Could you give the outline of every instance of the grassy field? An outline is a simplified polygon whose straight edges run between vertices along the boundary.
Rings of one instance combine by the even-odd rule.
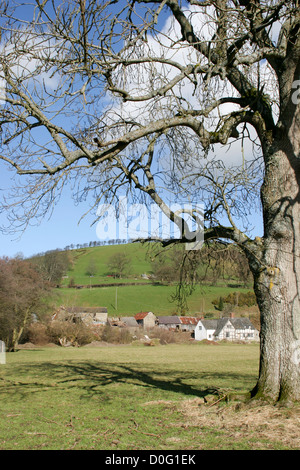
[[[150,273],[151,269],[151,264],[147,246],[140,243],[131,243],[133,244],[115,245],[109,245],[68,251],[73,265],[67,274],[68,278],[64,279],[63,285],[67,285],[72,277],[74,280],[75,284],[89,285],[91,281],[93,284],[106,283],[132,282],[136,280],[143,282],[140,274]],[[131,261],[130,269],[127,277],[121,280],[108,277],[109,271],[108,264],[109,258],[117,253],[124,253]],[[96,267],[96,273],[91,279],[86,271],[92,261]]]
[[[71,268],[62,281],[61,288],[55,289],[54,304],[58,307],[62,305],[67,307],[78,306],[88,307],[99,306],[107,307],[110,316],[133,315],[142,311],[152,311],[157,315],[171,315],[179,312],[177,303],[172,300],[176,291],[176,285],[154,284],[151,280],[143,279],[142,274],[151,274],[151,257],[154,249],[140,243],[93,247],[74,250],[70,250]],[[251,290],[251,286],[244,289],[240,287],[230,287],[231,283],[237,282],[237,280],[227,280],[219,279],[215,285],[197,285],[192,295],[188,297],[188,304],[184,314],[197,314],[208,313],[218,315],[212,302],[235,291],[246,292]],[[117,253],[125,253],[131,261],[130,270],[125,278],[115,279],[109,275],[108,260]],[[87,275],[87,269],[91,262],[96,266],[96,274],[91,277]],[[81,289],[68,287],[71,279],[76,286],[87,286]],[[258,313],[245,308],[239,313]],[[91,287],[94,285],[101,285],[101,287]]]
[[[234,402],[214,404],[216,397],[210,393],[217,387],[222,395],[230,391],[239,392],[250,390],[254,386],[258,371],[258,345],[210,344],[193,343],[150,347],[132,345],[73,348],[50,347],[25,350],[7,354],[7,364],[0,366],[0,449],[62,449],[149,450],[246,449],[284,449],[299,448],[299,439],[295,419],[295,411],[275,409],[267,406],[251,407]],[[299,408],[296,415],[299,421]]]
[[[134,282],[149,283],[142,278],[142,274],[152,274],[152,265],[151,260],[155,258],[155,254],[161,251],[172,260],[172,256],[178,256],[178,253],[172,254],[172,248],[162,250],[159,246],[153,244],[131,243],[126,244],[92,247],[72,250],[68,251],[71,262],[71,267],[62,283],[63,286],[68,286],[72,277],[74,283],[80,285],[85,285],[96,284]],[[108,265],[109,260],[113,255],[120,254],[125,254],[130,261],[130,266],[126,275],[121,279],[115,279],[109,276],[110,271]],[[87,270],[92,261],[96,271],[95,275],[91,277],[87,274]],[[218,281],[218,285],[226,285],[226,282],[240,282],[237,278],[224,281],[221,277]],[[205,265],[202,270],[205,271]]]
[[[56,305],[75,306],[104,306],[108,308],[108,312],[110,316],[119,315],[133,315],[141,311],[152,311],[157,315],[169,315],[178,312],[176,302],[172,302],[172,296],[175,292],[175,286],[167,286],[147,284],[143,286],[126,286],[76,289],[62,288],[55,291],[55,301]],[[188,298],[188,313],[192,314],[206,312],[213,312],[218,315],[212,303],[213,300],[226,295],[237,290],[237,289],[229,287],[213,286],[196,286],[195,290],[192,295]],[[240,287],[239,291],[247,291],[250,289],[241,289]]]

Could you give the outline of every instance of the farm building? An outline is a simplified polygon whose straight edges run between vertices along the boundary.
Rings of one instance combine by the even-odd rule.
[[[123,316],[125,317],[109,317],[107,321],[108,326],[123,328],[127,328],[132,331],[134,331],[140,327],[134,317],[127,317]]]
[[[140,327],[139,326],[135,318],[133,317],[121,317],[120,319],[126,328],[127,328],[131,330],[135,330]]]
[[[145,329],[149,329],[154,327],[157,323],[157,317],[151,312],[141,312],[137,314],[134,317],[138,325]]]
[[[120,327],[123,326],[120,317],[108,317],[107,324],[107,325],[112,326],[116,326]]]
[[[221,340],[225,339],[229,341],[259,341],[259,333],[248,318],[231,318],[222,318],[214,320],[210,320],[200,319],[196,327],[194,335],[195,339],[200,341],[205,339],[210,340]]]
[[[161,328],[171,330],[179,330],[181,325],[181,323],[179,317],[175,315],[171,315],[173,316],[161,316],[157,317],[158,321],[158,326]]]
[[[182,316],[184,317],[179,317],[180,323],[181,323],[180,327],[181,331],[185,331],[193,333],[195,329],[197,324],[198,324],[199,318],[195,317],[188,317]]]
[[[53,315],[52,320],[67,321],[79,322],[81,321],[87,325],[104,325],[107,323],[108,313],[106,307],[71,307],[69,308],[61,307],[60,310]]]

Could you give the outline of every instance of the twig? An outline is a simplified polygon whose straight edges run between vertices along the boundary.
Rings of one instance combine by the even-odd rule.
[[[137,422],[133,419],[130,420],[133,421],[134,425],[135,423],[136,429],[137,430],[139,426]]]
[[[110,431],[112,430],[109,429],[107,430],[103,433],[102,432],[102,436],[105,436],[111,434],[111,435],[115,434],[116,431],[114,430]],[[99,431],[95,434],[97,435],[101,433],[101,431]]]
[[[67,427],[71,427],[73,431],[74,429],[74,427],[72,419],[73,419],[73,416],[71,416],[70,421],[68,424],[66,424]]]
[[[223,396],[213,403],[208,406],[208,408],[212,407],[213,406],[219,402],[223,399],[227,397],[227,395],[223,395]]]
[[[144,432],[137,429],[132,429],[135,431],[148,436],[151,436],[159,438],[162,436],[156,434]]]

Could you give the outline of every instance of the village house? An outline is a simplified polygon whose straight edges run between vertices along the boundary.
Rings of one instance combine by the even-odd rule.
[[[200,319],[195,329],[194,338],[199,341],[204,340],[216,341],[225,339],[229,341],[259,341],[259,333],[248,318],[235,318],[232,316],[228,318],[212,319],[204,320],[206,319]]]
[[[157,317],[151,312],[141,312],[137,314],[134,317],[138,325],[142,327],[144,329],[149,329],[155,327],[157,323]]]
[[[199,320],[194,331],[194,339],[199,341],[204,340],[213,340],[214,338],[214,334],[217,328],[218,319],[202,319],[200,320]]]

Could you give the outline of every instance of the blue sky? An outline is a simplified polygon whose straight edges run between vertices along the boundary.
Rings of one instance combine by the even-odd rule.
[[[23,233],[8,234],[0,233],[0,256],[7,256],[12,257],[21,252],[25,257],[29,257],[35,254],[58,248],[62,249],[71,244],[75,245],[87,243],[99,240],[96,232],[97,224],[93,224],[94,218],[93,214],[88,214],[80,221],[81,217],[88,209],[88,203],[83,202],[77,206],[66,190],[55,208],[51,217],[45,217],[39,225],[29,225]],[[261,219],[261,215],[255,212],[248,218],[254,228],[252,236],[262,236]],[[7,186],[7,177],[11,175],[0,161],[0,187]],[[7,222],[6,214],[0,214],[0,225],[5,225]],[[12,179],[11,184],[14,184]]]
[[[51,217],[44,218],[39,225],[29,225],[23,233],[19,232],[12,234],[0,233],[0,256],[7,256],[12,257],[21,251],[26,258],[34,254],[57,248],[63,248],[71,244],[75,245],[97,240],[96,230],[96,226],[91,226],[94,219],[90,214],[78,224],[81,217],[89,208],[83,203],[77,207],[67,192],[66,192],[56,206]],[[0,163],[0,187],[3,188],[3,181],[10,175],[2,163]],[[7,225],[7,214],[0,214],[0,225]]]
[[[82,222],[78,227],[77,222],[81,214],[72,206],[68,205],[67,209],[57,210],[49,221],[46,220],[38,226],[28,227],[23,234],[8,235],[0,234],[0,256],[7,256],[12,257],[21,252],[26,258],[34,254],[57,248],[63,248],[73,243],[74,245],[79,244],[88,243],[97,239],[95,227],[91,228],[88,223]]]
[[[21,252],[26,257],[55,248],[63,248],[71,244],[75,245],[97,240],[96,225],[91,225],[94,219],[92,215],[88,215],[79,223],[80,218],[89,209],[88,202],[84,202],[79,205],[75,205],[67,190],[62,196],[55,209],[50,219],[46,218],[38,225],[29,225],[24,233],[6,234],[0,232],[0,256],[8,256],[12,257]],[[4,163],[0,161],[0,188],[6,192],[15,184],[12,178],[12,173],[8,171]],[[253,235],[261,235],[261,217],[255,213],[251,217],[251,222],[257,229]],[[0,216],[0,226],[7,225],[6,216],[10,214],[2,214]],[[28,6],[22,8],[23,20],[28,14]]]

